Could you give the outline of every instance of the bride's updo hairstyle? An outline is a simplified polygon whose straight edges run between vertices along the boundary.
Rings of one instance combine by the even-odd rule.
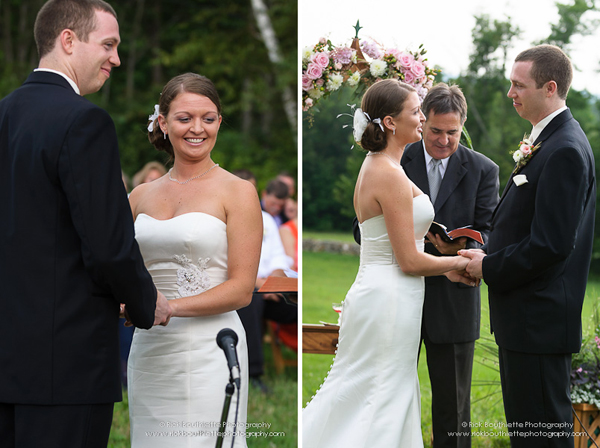
[[[217,108],[219,116],[221,113],[221,106],[219,97],[216,88],[211,80],[204,76],[193,73],[185,73],[172,78],[165,86],[162,91],[159,101],[159,111],[163,116],[167,117],[169,113],[172,101],[181,93],[192,93],[204,96],[213,102]],[[174,151],[168,135],[166,140],[164,136],[157,119],[154,119],[153,130],[148,132],[148,137],[150,142],[157,150],[166,152],[170,156],[171,160],[174,158]]]
[[[372,121],[379,118],[383,127],[383,119],[387,116],[395,117],[401,113],[405,102],[410,93],[416,91],[413,87],[409,85],[394,79],[387,79],[377,82],[367,89],[362,99],[361,108],[371,118],[367,125],[359,143],[362,148],[369,151],[376,152],[380,151],[386,148],[387,144],[387,135],[381,128],[379,124]]]

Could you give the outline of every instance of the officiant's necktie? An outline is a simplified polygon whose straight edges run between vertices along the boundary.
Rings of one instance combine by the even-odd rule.
[[[434,159],[432,158],[430,162],[431,166],[428,172],[429,189],[430,193],[431,202],[434,204],[436,200],[442,179],[440,171],[440,164],[443,162],[439,159]]]

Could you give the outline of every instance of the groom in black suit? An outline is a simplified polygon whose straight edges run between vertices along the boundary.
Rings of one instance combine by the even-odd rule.
[[[435,221],[447,226],[449,230],[467,225],[482,233],[483,238],[487,239],[492,213],[499,200],[499,167],[485,156],[459,144],[463,126],[467,117],[467,102],[459,87],[439,83],[428,92],[421,107],[426,118],[423,128],[423,140],[406,146],[401,163],[408,177],[426,194],[430,195],[435,211]],[[426,277],[421,337],[425,344],[429,375],[432,387],[432,418],[434,439],[433,448],[462,448],[471,446],[471,437],[450,435],[457,432],[468,434],[470,418],[470,392],[475,341],[480,336],[480,290],[461,283],[453,283],[444,276]],[[456,255],[460,249],[481,247],[478,242],[461,238],[449,244],[429,233],[430,242],[425,247],[426,252],[436,255]],[[354,224],[355,239],[360,243],[360,231],[355,219]],[[436,192],[430,183],[434,174],[439,175]],[[438,164],[435,168],[431,165],[435,160]]]
[[[537,148],[532,154],[520,159],[506,187],[493,217],[489,240],[484,253],[464,251],[473,260],[468,267],[469,273],[485,280],[489,287],[491,324],[499,349],[500,371],[507,423],[512,425],[511,447],[573,447],[573,436],[561,433],[572,429],[570,390],[571,354],[579,351],[581,343],[581,315],[592,251],[596,193],[595,171],[593,154],[586,136],[566,105],[566,98],[573,77],[570,59],[556,46],[542,45],[524,51],[517,56],[511,72],[511,86],[508,93],[518,114],[532,124],[531,140]],[[557,429],[546,429],[550,424],[568,425]],[[538,432],[538,437],[532,437],[527,431]],[[544,432],[555,432],[550,437]]]
[[[144,328],[169,322],[170,310],[165,298],[157,292],[144,265],[134,237],[132,216],[122,181],[115,128],[109,114],[80,96],[98,91],[120,63],[116,49],[120,39],[116,15],[111,6],[100,0],[49,0],[38,13],[34,32],[40,56],[39,68],[30,75],[23,85],[0,102],[0,272],[2,319],[0,329],[0,446],[17,448],[59,447],[69,448],[106,447],[110,430],[114,402],[121,400],[118,330],[120,303],[125,304],[130,320],[137,326]]]

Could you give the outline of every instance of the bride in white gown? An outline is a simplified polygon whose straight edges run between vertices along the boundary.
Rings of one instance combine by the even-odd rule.
[[[248,390],[247,349],[244,329],[235,310],[250,303],[257,273],[262,236],[262,217],[257,193],[253,185],[225,171],[211,160],[211,152],[215,144],[221,120],[220,102],[213,83],[205,77],[189,73],[172,79],[164,88],[160,98],[158,117],[151,117],[149,139],[158,149],[168,151],[175,164],[166,176],[135,188],[130,197],[138,242],[147,267],[157,287],[169,300],[172,316],[168,326],[135,331],[128,364],[128,389],[132,448],[215,447],[218,431],[235,432],[235,447],[246,447],[245,428]],[[232,328],[239,337],[237,348],[241,369],[240,399],[233,395],[228,421],[232,424],[235,411],[239,407],[238,427],[219,428],[229,373],[225,356],[216,343],[217,333],[224,328]],[[226,435],[223,446],[231,447],[231,435]]]
[[[474,282],[459,272],[465,269],[468,259],[461,257],[435,257],[423,252],[424,239],[435,213],[430,201],[407,177],[399,164],[405,145],[420,139],[425,118],[420,109],[420,99],[413,88],[395,80],[384,80],[373,85],[366,92],[354,120],[355,138],[368,153],[357,179],[354,196],[354,204],[361,232],[361,251],[359,272],[343,303],[338,348],[334,363],[323,385],[303,411],[303,448],[367,448],[376,447],[417,448],[423,446],[420,422],[420,398],[417,371],[417,358],[420,336],[425,276],[446,274],[452,281]]]

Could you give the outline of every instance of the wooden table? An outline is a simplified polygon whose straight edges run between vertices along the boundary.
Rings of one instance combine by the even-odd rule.
[[[269,276],[261,288],[256,293],[265,293],[281,294],[286,302],[292,305],[297,305],[298,287],[298,278],[285,277]]]
[[[302,324],[302,349],[303,353],[323,354],[334,354],[337,348],[339,333],[339,326],[337,325],[309,324]]]

